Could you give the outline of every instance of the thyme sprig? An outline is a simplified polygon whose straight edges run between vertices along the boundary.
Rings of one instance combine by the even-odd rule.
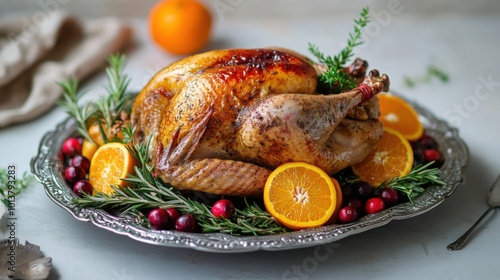
[[[363,43],[361,40],[362,30],[369,22],[369,7],[364,7],[359,18],[354,20],[355,25],[353,33],[349,33],[349,38],[347,42],[347,46],[340,51],[340,53],[333,57],[324,55],[318,48],[316,45],[309,43],[309,50],[318,60],[318,62],[327,66],[327,70],[318,77],[321,86],[332,89],[333,93],[339,93],[344,90],[354,88],[356,84],[355,80],[350,77],[348,73],[344,70],[348,61],[353,55],[353,49]]]
[[[236,209],[235,213],[231,219],[217,218],[211,213],[211,208],[205,204],[184,196],[175,188],[163,182],[158,177],[154,176],[154,167],[149,164],[148,152],[150,140],[133,146],[129,149],[139,163],[135,168],[135,174],[123,179],[134,187],[126,188],[111,187],[116,191],[112,194],[98,193],[93,196],[87,195],[81,198],[77,198],[73,201],[82,207],[91,207],[103,209],[116,210],[124,214],[129,214],[135,216],[141,224],[147,224],[147,220],[144,218],[143,211],[159,207],[164,208],[174,207],[183,213],[193,214],[203,232],[221,232],[236,235],[266,235],[286,232],[286,228],[280,226],[271,215],[254,203],[250,204],[245,200],[246,207],[242,209]]]
[[[439,168],[429,168],[435,163],[433,162],[426,163],[428,164],[415,166],[408,175],[401,177],[397,177],[390,180],[382,184],[378,189],[385,187],[392,188],[405,194],[413,204],[413,199],[422,194],[426,190],[425,186],[430,184],[440,186],[447,184],[439,175]]]

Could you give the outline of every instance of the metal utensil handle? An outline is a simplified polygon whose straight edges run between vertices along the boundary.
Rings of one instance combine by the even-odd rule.
[[[454,242],[448,245],[446,249],[451,250],[453,251],[462,249],[470,237],[473,231],[479,224],[487,215],[491,210],[496,209],[493,207],[488,208],[483,214],[471,227],[468,231],[467,231]]]

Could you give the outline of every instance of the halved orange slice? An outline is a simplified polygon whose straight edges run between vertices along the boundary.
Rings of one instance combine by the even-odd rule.
[[[401,133],[407,140],[411,141],[419,139],[423,134],[424,129],[419,119],[418,114],[411,105],[399,97],[391,94],[380,94],[378,97],[381,116],[379,118],[385,127],[391,128]]]
[[[264,203],[267,210],[278,222],[289,228],[297,230],[321,226],[328,222],[340,204],[341,196],[335,184],[336,180],[328,176],[324,171],[317,167],[310,164],[299,162],[294,162],[281,165],[272,172],[266,182],[264,190]]]
[[[92,185],[94,190],[94,195],[97,191],[111,195],[114,191],[111,187],[111,185],[118,187],[126,187],[127,183],[121,179],[125,178],[129,174],[133,174],[136,163],[135,159],[130,153],[124,144],[116,142],[110,142],[99,147],[92,158],[89,173],[89,181]]]
[[[361,163],[357,164],[352,167],[353,172],[363,180],[369,182],[375,187],[377,187],[386,181],[393,178],[405,176],[411,171],[413,163],[413,151],[408,140],[400,133],[390,128],[384,127],[383,135],[379,143],[376,147]]]

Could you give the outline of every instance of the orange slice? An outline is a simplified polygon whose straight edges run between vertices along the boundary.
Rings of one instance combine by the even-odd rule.
[[[419,139],[422,135],[424,130],[422,124],[419,119],[418,114],[411,105],[399,97],[391,94],[381,94],[378,96],[381,116],[379,118],[385,127],[391,128],[401,133],[407,140],[411,141]]]
[[[325,224],[330,220],[336,209],[340,207],[338,202],[339,196],[338,191],[335,185],[336,180],[328,176],[324,171],[317,167],[310,164],[298,162],[284,164],[280,166],[272,172],[266,182],[264,190],[264,203],[267,210],[278,222],[289,228],[298,230],[308,228],[317,227]]]
[[[363,180],[368,182],[377,187],[387,180],[397,177],[401,177],[406,175],[411,171],[413,163],[413,152],[409,142],[402,134],[390,128],[384,127],[383,135],[379,143],[373,151],[361,162],[352,167],[353,172]]]
[[[111,195],[114,191],[111,187],[111,185],[119,187],[127,187],[127,183],[121,179],[124,178],[129,174],[133,174],[136,163],[134,158],[127,149],[124,144],[116,142],[110,142],[99,147],[92,158],[89,173],[89,181],[92,185],[94,190],[94,195],[97,191]]]

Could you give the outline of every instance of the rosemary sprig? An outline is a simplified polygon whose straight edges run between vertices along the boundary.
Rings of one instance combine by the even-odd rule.
[[[78,81],[71,78],[59,84],[63,90],[63,97],[59,104],[65,108],[68,114],[76,120],[77,124],[77,131],[89,141],[93,141],[88,131],[90,125],[97,121],[101,135],[105,143],[112,141],[119,142],[123,142],[123,140],[117,137],[113,137],[113,139],[109,139],[108,135],[113,136],[117,134],[111,131],[123,125],[123,118],[122,114],[129,115],[131,110],[134,96],[127,93],[127,88],[131,80],[123,71],[125,63],[125,56],[121,55],[111,55],[108,61],[109,65],[106,69],[108,85],[106,89],[108,93],[106,96],[101,96],[100,100],[94,104],[88,103],[84,106],[79,105],[81,97],[86,93],[84,92],[78,93]]]
[[[33,178],[30,173],[24,172],[20,178],[16,177],[14,180],[14,187],[12,188],[11,180],[12,176],[8,172],[6,168],[0,168],[0,201],[6,206],[8,206],[9,202],[8,196],[15,196],[19,194],[28,187],[31,182]]]
[[[348,73],[346,73],[344,69],[348,61],[353,55],[353,49],[363,43],[361,40],[362,30],[369,22],[369,8],[365,7],[361,13],[359,19],[355,20],[354,32],[349,34],[349,38],[347,42],[347,46],[341,50],[339,54],[333,57],[324,55],[323,53],[319,51],[318,47],[313,44],[309,43],[309,51],[317,58],[319,62],[327,66],[327,70],[319,76],[320,86],[333,89],[333,93],[339,93],[344,90],[354,88],[356,84],[355,80],[349,77]]]
[[[376,193],[383,188],[392,188],[406,195],[412,204],[414,199],[426,190],[426,186],[431,184],[440,186],[447,184],[439,175],[439,168],[429,168],[435,163],[433,162],[426,163],[428,164],[415,166],[410,173],[402,177],[397,177],[383,183],[374,190]],[[341,186],[348,186],[360,181],[362,179],[352,173],[351,169],[346,169],[334,175]]]
[[[108,95],[102,97],[96,104],[98,108],[96,111],[96,116],[100,131],[105,143],[112,141],[117,142],[115,141],[121,142],[119,138],[116,137],[109,139],[108,135],[113,135],[112,131],[111,131],[117,122],[121,122],[121,114],[124,113],[128,116],[131,110],[131,104],[133,100],[133,96],[125,93],[130,82],[130,78],[125,74],[123,73],[125,62],[125,57],[122,55],[111,55],[108,61],[109,65],[106,69],[108,83],[108,87],[106,88]]]
[[[189,213],[195,216],[203,232],[223,232],[235,235],[262,235],[286,232],[286,228],[280,226],[272,216],[257,205],[246,203],[246,209],[237,209],[232,219],[224,219],[216,218],[211,212],[210,207],[202,203],[183,196],[179,191],[168,184],[163,183],[160,179],[154,176],[154,167],[149,164],[148,152],[150,140],[133,146],[130,151],[139,163],[135,168],[135,174],[123,179],[135,187],[123,188],[112,187],[116,193],[109,195],[100,192],[93,196],[87,195],[81,198],[76,198],[73,202],[83,207],[93,207],[103,209],[116,210],[125,214],[130,214],[138,218],[141,224],[147,223],[142,211],[159,207],[164,208],[173,207],[184,213]]]
[[[407,175],[402,177],[397,177],[390,180],[382,184],[378,189],[385,187],[392,188],[405,194],[413,204],[413,199],[421,194],[425,191],[425,185],[431,184],[441,186],[447,184],[439,175],[439,168],[430,168],[435,162],[430,162],[426,164],[414,167],[411,172]]]
[[[92,140],[88,132],[88,123],[89,119],[93,116],[95,112],[95,108],[88,103],[84,106],[79,106],[80,99],[84,95],[84,91],[77,96],[78,90],[78,81],[72,78],[67,79],[69,80],[59,83],[63,90],[63,99],[58,102],[59,105],[65,108],[67,113],[76,120],[77,124],[77,129],[78,133],[90,141]]]

